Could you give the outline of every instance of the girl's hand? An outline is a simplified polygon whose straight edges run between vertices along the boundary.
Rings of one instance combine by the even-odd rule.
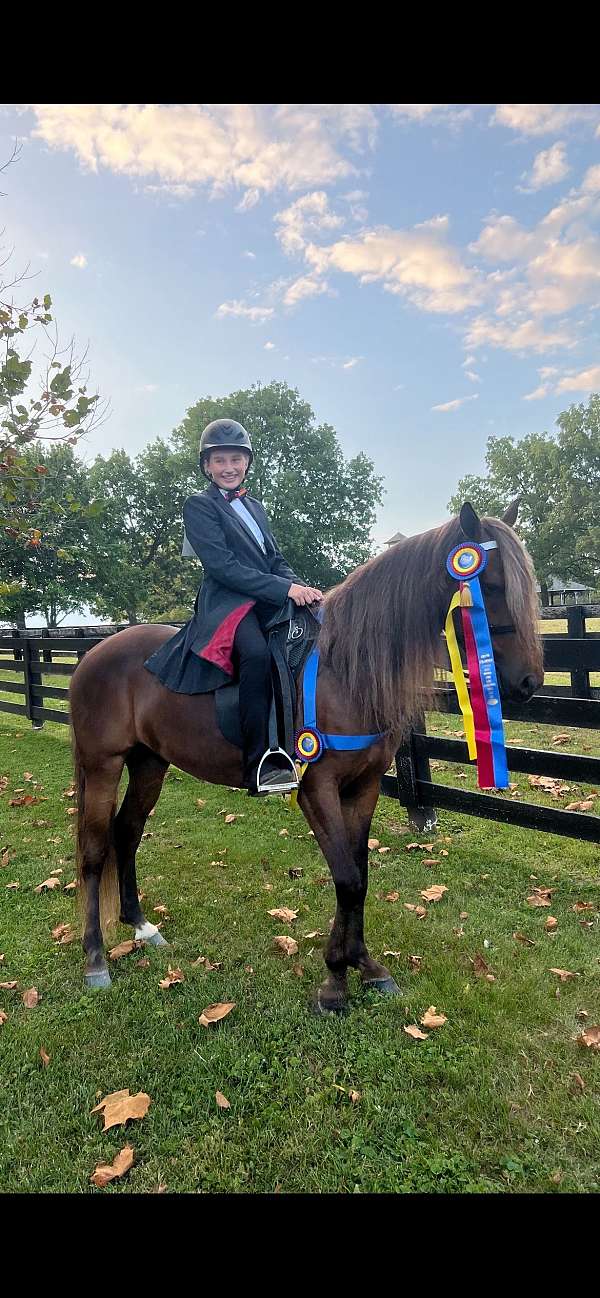
[[[288,597],[292,599],[297,606],[302,606],[323,600],[323,594],[318,588],[304,587],[292,582],[288,592]]]

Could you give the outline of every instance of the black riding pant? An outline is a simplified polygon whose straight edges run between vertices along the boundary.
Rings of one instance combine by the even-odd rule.
[[[255,612],[251,610],[244,616],[237,629],[234,640],[234,660],[236,664],[239,682],[240,717],[244,741],[244,766],[246,775],[256,767],[268,746],[268,721],[271,698],[270,656],[265,636]]]

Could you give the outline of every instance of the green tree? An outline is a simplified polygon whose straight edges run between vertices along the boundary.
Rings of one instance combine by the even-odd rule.
[[[188,617],[199,582],[199,567],[181,559],[182,511],[189,487],[181,457],[175,454],[162,439],[157,439],[132,460],[124,450],[113,451],[107,458],[98,455],[89,472],[90,490],[102,500],[103,510],[91,523],[89,529],[90,557],[96,575],[88,601],[96,613],[116,621],[135,622]]]
[[[382,498],[382,479],[375,475],[373,463],[364,453],[346,461],[332,425],[317,424],[311,407],[286,383],[273,382],[267,386],[256,385],[221,398],[204,398],[195,403],[173,435],[173,443],[181,455],[190,492],[201,488],[204,484],[197,467],[199,438],[204,427],[213,419],[229,416],[244,424],[251,436],[255,457],[249,477],[250,490],[261,500],[271,520],[281,550],[298,575],[328,589],[373,553],[369,532],[375,520],[375,510]]]
[[[31,540],[13,537],[6,529],[0,532],[0,570],[3,574],[5,594],[0,594],[0,614],[7,620],[24,627],[26,613],[42,611],[48,625],[58,625],[67,613],[78,610],[87,603],[91,579],[85,529],[101,506],[91,501],[87,468],[75,455],[71,446],[58,443],[49,447],[35,444],[22,452],[24,472],[41,470],[35,509],[39,532],[44,536],[44,544],[33,544]]]
[[[480,476],[468,475],[461,480],[447,507],[456,514],[465,499],[470,499],[475,507],[485,513],[499,515],[515,496],[520,496],[519,530],[531,553],[540,584],[543,603],[548,601],[548,583],[553,574],[565,580],[576,579],[596,584],[600,567],[600,399],[597,395],[590,397],[588,405],[574,405],[557,417],[557,434],[531,434],[518,441],[511,437],[490,437],[487,443],[486,458],[487,474]]]

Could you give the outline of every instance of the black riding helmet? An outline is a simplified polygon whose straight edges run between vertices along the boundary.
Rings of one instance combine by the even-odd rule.
[[[237,421],[226,418],[222,418],[213,421],[206,426],[201,435],[199,449],[199,466],[204,476],[209,477],[204,468],[204,462],[206,453],[213,449],[245,450],[249,456],[249,467],[254,459],[250,437],[244,427]]]

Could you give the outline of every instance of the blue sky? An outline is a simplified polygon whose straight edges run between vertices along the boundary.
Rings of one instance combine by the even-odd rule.
[[[111,400],[112,418],[88,441],[85,457],[124,446],[132,455],[157,435],[167,436],[196,399],[277,378],[297,387],[319,418],[334,425],[347,456],[365,448],[385,480],[386,494],[373,537],[379,546],[396,530],[414,534],[441,521],[459,476],[482,469],[487,436],[551,430],[558,412],[600,388],[600,105],[5,105],[0,114],[0,158],[9,156],[15,136],[24,144],[19,162],[3,177],[2,222],[17,265],[28,260],[38,273],[33,292],[50,291],[62,335],[89,344],[92,379]]]

